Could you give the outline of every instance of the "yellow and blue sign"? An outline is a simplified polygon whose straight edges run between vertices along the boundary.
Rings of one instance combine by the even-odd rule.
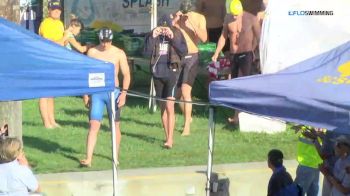
[[[338,85],[345,84],[350,85],[350,61],[349,61],[342,64],[337,68],[338,74],[334,75],[326,75],[318,79],[318,82],[331,84]]]

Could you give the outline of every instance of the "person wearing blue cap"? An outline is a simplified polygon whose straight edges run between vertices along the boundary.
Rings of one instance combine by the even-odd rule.
[[[164,147],[170,149],[173,145],[173,135],[175,124],[175,118],[174,103],[179,75],[181,69],[183,65],[183,58],[187,53],[187,45],[184,37],[180,30],[173,26],[173,22],[169,15],[165,15],[160,19],[156,28],[152,30],[146,38],[145,47],[145,55],[151,57],[150,64],[151,71],[154,81],[157,97],[166,99],[166,101],[161,101],[160,103],[162,124],[165,132],[165,140]]]

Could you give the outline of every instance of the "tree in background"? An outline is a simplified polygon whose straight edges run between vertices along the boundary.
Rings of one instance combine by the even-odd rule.
[[[3,126],[3,123],[8,123],[9,127],[9,135],[11,136],[15,136],[19,138],[23,137],[22,136],[22,104],[19,100],[15,102],[11,101],[12,102],[0,102],[0,126]],[[19,16],[20,11],[19,0],[1,0],[0,3],[0,17],[2,17],[18,24],[19,23],[20,15]]]

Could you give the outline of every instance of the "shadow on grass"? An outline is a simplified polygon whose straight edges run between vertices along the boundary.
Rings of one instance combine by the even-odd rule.
[[[130,133],[123,133],[122,131],[122,135],[123,135],[134,138],[139,139],[152,144],[158,142],[162,143],[163,141],[163,140],[156,138],[145,135]]]
[[[78,152],[72,148],[66,147],[64,147],[59,144],[55,142],[50,141],[41,139],[36,137],[27,136],[23,136],[23,141],[25,146],[28,147],[37,149],[45,153],[57,153],[69,159],[79,162],[79,158],[75,157],[70,154],[81,154],[81,152]],[[94,153],[94,156],[96,156],[107,159],[111,160],[112,159],[108,156],[103,155]]]
[[[126,118],[121,116],[121,123],[127,123],[131,122],[139,125],[142,125],[154,127],[154,126],[158,127],[159,127],[158,125],[160,124],[158,123],[151,123],[146,121],[142,121],[137,119],[131,118]]]
[[[88,120],[89,111],[88,111],[85,109],[77,110],[76,108],[75,110],[64,108],[63,111],[64,113],[71,116],[84,115],[87,117]]]
[[[25,126],[33,126],[34,127],[39,126],[43,126],[43,124],[41,123],[37,123],[30,121],[24,121],[21,123]]]
[[[58,123],[64,128],[66,126],[70,126],[83,128],[87,130],[89,129],[89,122],[85,121],[73,121],[61,120],[57,120]],[[101,126],[100,130],[109,131],[110,129],[110,127],[102,123]]]
[[[74,149],[67,147],[63,147],[57,143],[55,142],[50,141],[41,139],[36,137],[27,136],[23,136],[23,139],[25,146],[38,149],[46,153],[50,153],[59,151],[69,153],[77,153]]]

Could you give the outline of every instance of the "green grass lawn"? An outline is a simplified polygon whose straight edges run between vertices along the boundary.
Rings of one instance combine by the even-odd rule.
[[[23,137],[26,154],[36,173],[47,173],[71,171],[102,170],[111,168],[111,134],[107,117],[103,121],[95,151],[92,168],[79,168],[79,159],[84,158],[86,137],[88,129],[88,111],[83,105],[81,98],[77,97],[56,98],[56,121],[61,124],[62,128],[48,130],[43,127],[40,118],[38,106],[38,100],[23,101]],[[128,97],[127,104],[123,109],[121,117],[122,135],[122,141],[120,155],[120,169],[134,168],[202,165],[207,164],[208,128],[208,107],[194,106],[191,137],[180,137],[183,121],[181,114],[177,111],[176,129],[174,135],[175,143],[171,150],[162,149],[164,134],[161,124],[159,111],[153,114],[148,112],[148,101],[138,98]],[[286,159],[295,159],[296,137],[292,131],[270,135],[262,133],[240,133],[237,128],[227,125],[226,120],[231,114],[231,110],[224,108],[218,108],[216,117],[217,121],[216,128],[214,164],[260,161],[266,160],[266,154],[272,148],[279,148],[284,152]],[[136,71],[134,84],[132,89],[141,92],[148,92],[149,78],[147,72]],[[205,79],[199,77],[194,87],[194,95],[196,100],[206,101]]]

